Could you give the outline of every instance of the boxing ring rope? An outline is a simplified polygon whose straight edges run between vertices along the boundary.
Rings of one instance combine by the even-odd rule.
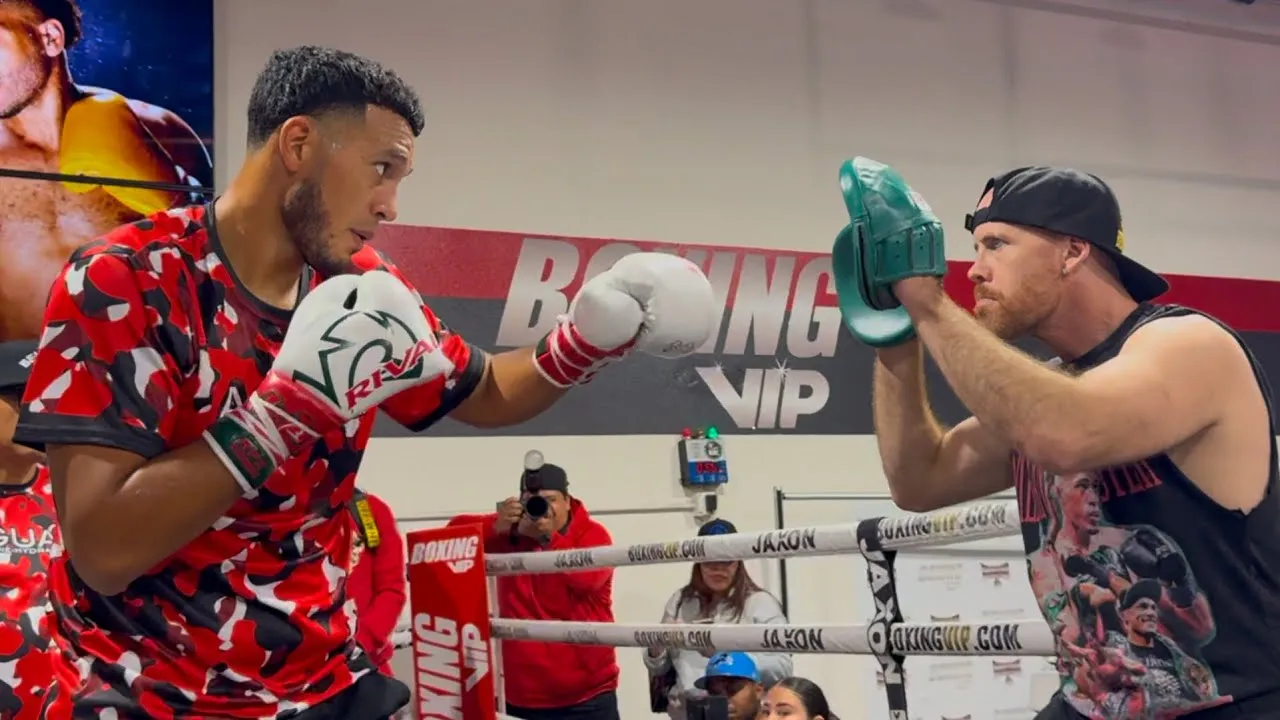
[[[673,563],[842,555],[862,552],[856,530],[865,523],[874,523],[876,536],[884,550],[919,550],[938,544],[1015,536],[1021,532],[1015,501],[995,503],[982,503],[927,513],[875,518],[852,524],[808,527],[704,537],[668,542],[605,546],[573,550],[548,551],[502,554],[486,558],[486,572],[493,576],[568,572],[579,570]]]
[[[494,618],[492,627],[495,638],[621,647],[689,649],[712,648],[718,651],[776,652],[782,649],[789,653],[812,654],[874,654],[867,635],[872,625],[862,624],[839,625],[797,624],[637,624],[518,620]],[[1053,637],[1048,627],[1041,619],[991,623],[895,623],[890,630],[890,637],[899,637],[902,645],[919,644],[920,648],[911,650],[913,655],[955,656],[1000,654],[1010,656],[1038,657],[1053,654]],[[965,640],[993,633],[1017,637],[1018,646],[1005,649],[979,649],[983,645],[1002,642],[1000,638],[990,641]],[[906,641],[912,637],[928,639]]]
[[[1050,656],[1055,654],[1053,633],[1042,619],[976,623],[944,622],[904,623],[898,609],[892,563],[898,552],[933,554],[941,544],[1016,536],[1022,532],[1015,501],[974,503],[933,512],[869,518],[853,524],[807,527],[692,538],[677,541],[606,546],[569,550],[514,553],[485,557],[484,572],[489,578],[522,574],[556,573],[657,564],[859,554],[866,560],[876,614],[870,624],[638,624],[521,620],[493,617],[489,620],[492,638],[622,647],[871,655],[881,662],[891,709],[906,710],[901,668],[904,655],[965,656]],[[397,648],[412,645],[411,630],[401,629],[394,637]],[[985,550],[970,550],[967,555],[984,555]]]

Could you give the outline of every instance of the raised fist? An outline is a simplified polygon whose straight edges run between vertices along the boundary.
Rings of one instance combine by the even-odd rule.
[[[1095,562],[1086,555],[1071,555],[1063,558],[1063,569],[1065,573],[1073,577],[1095,584],[1104,589],[1110,589],[1110,572],[1100,564]]]
[[[1184,584],[1188,578],[1188,567],[1185,559],[1172,544],[1153,530],[1142,528],[1135,531],[1121,546],[1120,551],[1126,565],[1135,575],[1141,578],[1157,579],[1170,584]]]
[[[568,387],[588,381],[600,368],[622,357],[633,348],[662,358],[675,358],[692,354],[707,341],[716,326],[717,310],[711,285],[699,267],[687,259],[666,253],[634,253],[621,259],[608,270],[586,282],[571,304],[568,313],[539,346],[535,359],[544,377],[557,386]]]
[[[452,371],[453,365],[441,349],[414,293],[388,272],[375,271],[359,275],[338,276],[321,283],[299,303],[271,370],[244,405],[225,414],[205,432],[204,437],[248,494],[253,492],[288,458],[300,454],[320,437],[365,414],[393,395]]]

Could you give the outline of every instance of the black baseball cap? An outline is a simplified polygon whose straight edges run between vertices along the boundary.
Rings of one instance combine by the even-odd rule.
[[[738,531],[736,527],[732,522],[720,518],[716,518],[705,523],[699,528],[698,537],[731,534],[736,534]]]
[[[32,340],[0,342],[0,394],[15,395],[21,395],[28,379],[38,345],[38,341]]]
[[[1015,169],[990,179],[979,198],[993,193],[991,204],[966,216],[965,228],[969,231],[986,222],[1002,222],[1036,228],[1077,238],[1087,242],[1110,257],[1117,267],[1122,285],[1135,301],[1142,302],[1157,298],[1170,288],[1166,279],[1124,254],[1124,236],[1120,206],[1112,189],[1098,176],[1066,168],[1034,166]]]
[[[536,493],[544,490],[555,491],[567,494],[569,485],[566,471],[558,465],[544,463],[539,468],[532,470],[526,469],[522,476],[521,487],[522,492]]]

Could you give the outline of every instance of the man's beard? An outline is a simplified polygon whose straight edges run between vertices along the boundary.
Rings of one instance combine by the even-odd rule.
[[[338,257],[331,252],[328,245],[329,216],[323,200],[319,184],[310,179],[302,181],[295,191],[287,197],[282,212],[282,221],[305,263],[325,278],[355,273],[356,269],[349,257]]]
[[[14,118],[32,104],[39,96],[49,82],[53,67],[52,60],[42,55],[38,55],[18,67],[0,68],[0,102],[6,103],[0,106],[0,120]]]
[[[982,309],[975,309],[975,316],[979,323],[1001,339],[1007,341],[1014,341],[1032,333],[1041,320],[1025,306],[1012,306],[1007,299],[979,294],[978,299],[989,300],[988,304]],[[1028,298],[1034,300],[1038,298]]]

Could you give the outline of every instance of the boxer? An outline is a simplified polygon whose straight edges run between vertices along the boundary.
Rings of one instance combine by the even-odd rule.
[[[175,113],[104,89],[76,84],[65,54],[82,38],[81,16],[75,0],[5,0],[0,3],[0,141],[0,166],[6,169],[144,180],[179,185],[212,186],[212,169],[207,150],[195,132]],[[0,197],[5,198],[5,214],[0,224],[0,324],[0,340],[34,338],[39,333],[45,295],[53,279],[73,250],[98,234],[153,212],[189,202],[190,194],[168,190],[128,188],[92,183],[45,182],[0,175]]]
[[[1112,190],[1098,177],[1066,168],[1022,167],[989,179],[967,224],[977,256],[969,271],[977,302],[972,316],[947,298],[939,281],[946,270],[942,228],[925,201],[891,168],[862,157],[845,165],[841,179],[851,219],[834,250],[838,294],[851,331],[878,349],[874,375],[875,423],[883,464],[894,499],[904,509],[922,512],[1016,487],[1033,589],[1057,637],[1062,689],[1040,720],[1083,717],[1097,720],[1280,716],[1280,542],[1280,498],[1271,392],[1264,372],[1238,334],[1221,322],[1193,309],[1152,302],[1169,287],[1161,277],[1125,255],[1120,206]],[[942,428],[927,407],[922,363],[926,350],[972,416],[951,428]],[[1036,338],[1058,354],[1052,362],[1040,362],[1007,343],[1023,336]]]
[[[386,718],[409,700],[408,688],[378,671],[354,640],[344,591],[354,531],[346,511],[377,409],[408,428],[423,431],[445,416],[479,427],[499,427],[527,420],[634,349],[667,358],[692,353],[709,335],[716,321],[711,286],[692,262],[665,254],[632,254],[585,283],[566,314],[537,346],[490,356],[444,326],[390,261],[367,244],[381,222],[395,220],[398,186],[412,169],[414,143],[425,122],[418,97],[398,75],[363,57],[322,48],[302,47],[272,53],[249,95],[247,158],[223,195],[210,205],[162,212],[109,233],[76,253],[54,282],[16,436],[20,442],[46,442],[67,551],[52,570],[57,621],[52,632],[74,650],[56,669],[61,680],[46,703],[47,718],[296,718],[304,720]]]
[[[60,543],[49,476],[40,451],[11,443],[12,435],[18,416],[19,403],[36,347],[35,341],[0,342],[0,718],[7,720],[36,720],[53,679],[48,629],[50,607],[46,578],[50,559]]]

